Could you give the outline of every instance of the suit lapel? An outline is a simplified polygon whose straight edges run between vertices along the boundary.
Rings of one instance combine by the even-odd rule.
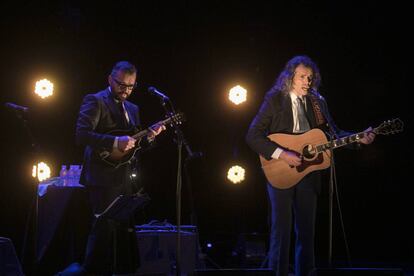
[[[124,125],[124,121],[122,117],[121,117],[122,115],[114,99],[109,90],[110,89],[106,89],[107,93],[104,99],[107,106],[113,116],[113,118],[115,118],[117,125],[122,126]]]
[[[286,115],[286,123],[288,127],[288,131],[293,131],[293,120],[292,103],[289,94],[285,94],[283,100],[283,108]]]
[[[134,117],[133,111],[129,103],[130,102],[125,101],[124,104],[125,109],[128,114],[129,121],[129,125],[131,126],[135,126],[137,125],[135,119],[135,115]]]

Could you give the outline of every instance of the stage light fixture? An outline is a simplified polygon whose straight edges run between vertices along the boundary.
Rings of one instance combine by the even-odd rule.
[[[46,79],[42,79],[42,80],[37,81],[35,87],[35,93],[40,97],[43,99],[52,95],[53,95],[53,87],[54,87],[53,83]]]
[[[233,166],[228,170],[227,177],[232,183],[237,184],[245,180],[245,169],[240,166],[236,165],[234,166]]]
[[[33,166],[32,173],[32,175],[33,177],[38,179],[39,181],[40,182],[47,179],[51,177],[51,170],[49,166],[44,162],[39,162],[38,164]]]
[[[239,85],[237,85],[229,90],[229,100],[235,104],[238,105],[246,101],[247,97],[247,90],[241,86]]]

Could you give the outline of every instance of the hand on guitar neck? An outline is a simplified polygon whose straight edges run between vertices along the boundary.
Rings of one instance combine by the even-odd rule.
[[[155,137],[155,136],[159,135],[162,131],[166,130],[166,129],[165,125],[161,124],[154,124],[148,129],[152,132],[148,134],[148,140],[152,141]]]
[[[368,127],[364,132],[364,137],[359,140],[358,142],[366,145],[371,144],[374,140],[376,135],[373,131],[372,127]]]
[[[123,152],[125,152],[135,147],[137,140],[132,137],[128,136],[119,136],[118,139],[118,149]],[[166,129],[165,125],[159,124],[155,124],[149,128],[150,133],[147,136],[149,141],[151,141],[164,130]]]

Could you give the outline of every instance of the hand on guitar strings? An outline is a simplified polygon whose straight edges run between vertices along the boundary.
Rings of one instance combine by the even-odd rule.
[[[118,149],[123,152],[127,151],[135,147],[136,139],[133,138],[129,136],[120,136],[122,137],[118,137]]]
[[[290,166],[300,166],[302,163],[302,157],[298,154],[294,152],[286,150],[282,150],[284,151],[280,154],[279,159],[283,160]]]
[[[365,133],[363,138],[358,141],[359,143],[366,144],[370,144],[374,141],[376,134],[372,131],[372,127],[369,127],[364,131]]]

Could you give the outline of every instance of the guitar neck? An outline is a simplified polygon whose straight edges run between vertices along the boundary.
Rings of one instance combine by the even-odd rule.
[[[315,146],[318,153],[328,150],[337,148],[350,144],[354,143],[363,138],[367,132],[363,131],[364,132],[361,132],[344,137],[338,139],[332,140],[326,143],[319,145]],[[378,134],[377,132],[377,128],[376,128],[371,131],[372,132]]]
[[[133,138],[137,140],[138,140],[144,137],[145,135],[146,137],[149,133],[150,132],[149,129],[145,129],[141,131],[140,131],[137,133],[131,136]]]
[[[142,130],[132,136],[131,137],[137,140],[141,139],[142,137],[147,136],[150,132],[149,128]],[[172,120],[172,118],[167,118],[167,119],[160,121],[154,125],[158,125],[160,126],[165,125],[171,122]]]

